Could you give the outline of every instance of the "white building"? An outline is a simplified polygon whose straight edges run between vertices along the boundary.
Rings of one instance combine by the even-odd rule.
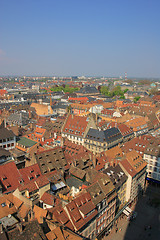
[[[146,149],[144,153],[143,158],[147,163],[147,180],[151,180],[151,179],[155,180],[160,181],[160,146],[158,142],[159,141],[155,142],[154,143],[149,145]]]

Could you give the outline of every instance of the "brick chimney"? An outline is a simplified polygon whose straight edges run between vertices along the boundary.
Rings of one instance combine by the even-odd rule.
[[[18,230],[19,230],[19,231],[21,235],[23,231],[22,224],[22,223],[19,223],[16,225]]]

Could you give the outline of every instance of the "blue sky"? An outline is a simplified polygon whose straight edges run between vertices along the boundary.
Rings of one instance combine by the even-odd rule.
[[[160,13],[159,15],[160,4],[160,0],[13,0],[0,0],[0,75],[48,75],[71,76],[75,75],[102,76],[117,76],[124,75],[124,71],[131,77],[160,77]]]

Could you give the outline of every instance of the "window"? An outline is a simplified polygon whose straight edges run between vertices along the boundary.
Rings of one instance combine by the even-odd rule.
[[[7,206],[6,205],[5,201],[4,203],[1,203],[2,208],[3,207]]]

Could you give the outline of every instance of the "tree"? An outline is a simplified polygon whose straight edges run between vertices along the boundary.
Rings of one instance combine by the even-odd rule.
[[[125,94],[129,89],[128,88],[123,91]]]
[[[137,96],[133,99],[134,103],[138,103],[136,102],[142,97],[139,96]]]

